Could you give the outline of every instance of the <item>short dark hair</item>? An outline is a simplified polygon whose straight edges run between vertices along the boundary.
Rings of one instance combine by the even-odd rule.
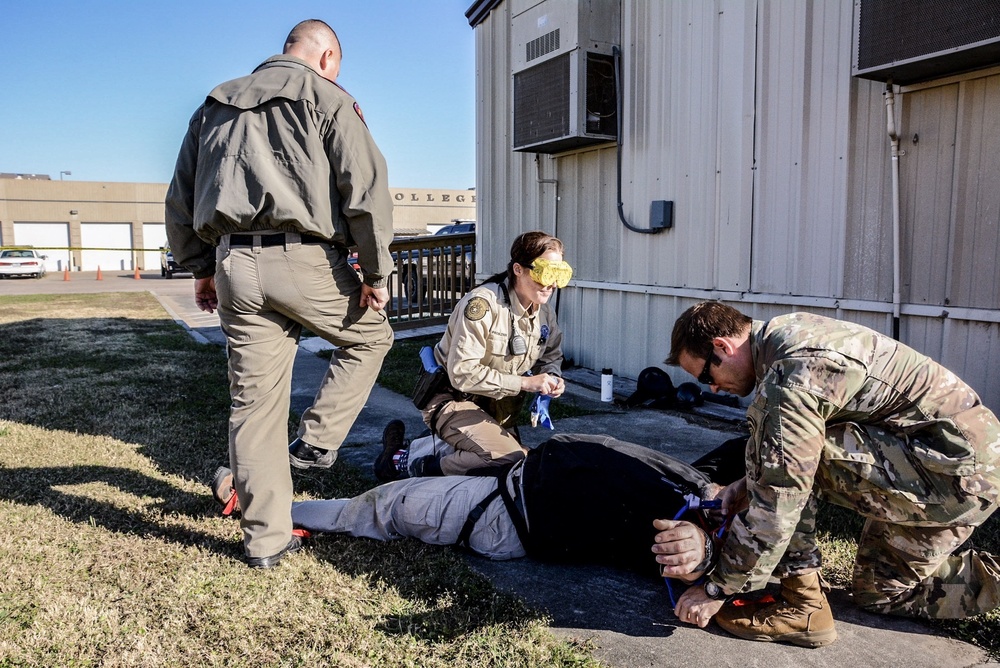
[[[712,342],[716,337],[737,336],[743,334],[752,323],[752,319],[734,308],[717,301],[705,301],[690,307],[675,322],[671,337],[671,350],[665,364],[677,366],[682,352],[687,351],[690,355],[707,360],[712,353]]]

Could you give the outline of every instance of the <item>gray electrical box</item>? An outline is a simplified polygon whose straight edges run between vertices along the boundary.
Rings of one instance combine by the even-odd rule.
[[[650,211],[650,229],[670,229],[673,225],[673,201],[659,200],[655,200],[651,202]]]
[[[541,153],[555,153],[586,145],[617,140],[618,130],[616,78],[612,49],[619,39],[620,21],[620,0],[521,0],[512,2],[513,144],[513,150]]]

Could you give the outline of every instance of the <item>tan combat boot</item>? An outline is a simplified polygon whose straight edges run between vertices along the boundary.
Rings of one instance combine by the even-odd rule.
[[[831,611],[824,591],[829,589],[818,573],[786,578],[781,583],[781,601],[762,607],[725,605],[714,618],[721,628],[735,636],[750,640],[784,642],[810,648],[822,647],[835,641],[837,636]]]

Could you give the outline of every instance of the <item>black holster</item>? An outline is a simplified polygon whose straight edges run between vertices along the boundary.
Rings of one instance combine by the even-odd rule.
[[[428,372],[421,366],[418,375],[412,397],[413,403],[417,409],[423,410],[427,405],[431,398],[440,393],[450,389],[450,382],[444,368],[439,368],[433,372]]]

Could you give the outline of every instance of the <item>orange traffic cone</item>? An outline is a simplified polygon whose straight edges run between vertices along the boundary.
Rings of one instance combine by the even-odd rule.
[[[63,281],[67,281],[66,282],[70,281],[70,273],[68,265],[64,268],[63,277]]]
[[[100,266],[98,266],[97,271],[96,280],[103,280],[102,272]]]
[[[140,280],[141,278],[140,271],[137,265],[134,270],[134,274],[133,278],[136,280]]]

